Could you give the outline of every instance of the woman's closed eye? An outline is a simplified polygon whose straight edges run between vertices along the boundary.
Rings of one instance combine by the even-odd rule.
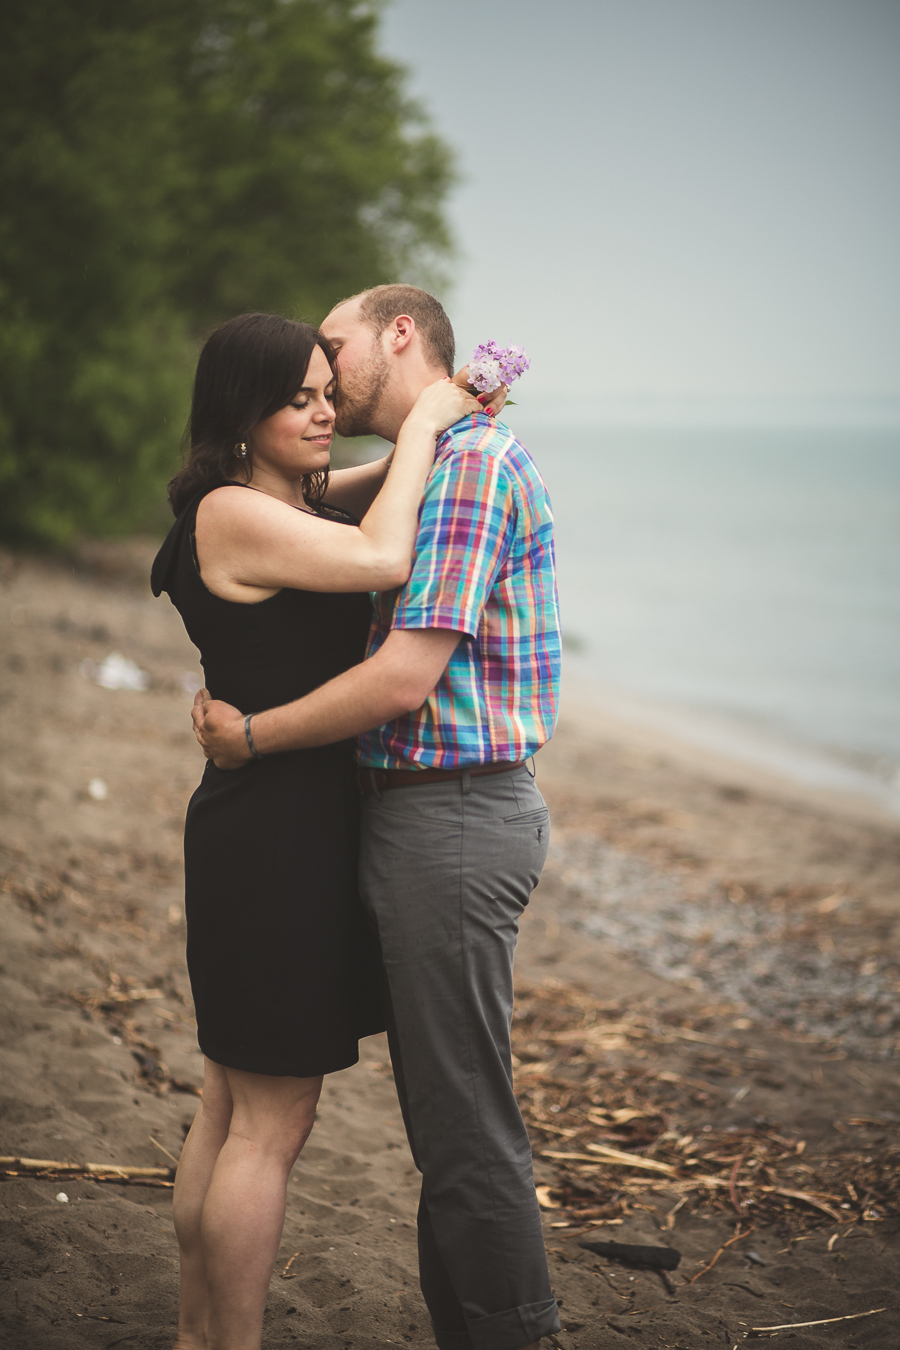
[[[288,406],[298,411],[304,410],[309,407],[310,399],[299,399],[291,402]],[[331,405],[334,401],[334,389],[325,392],[324,398]]]

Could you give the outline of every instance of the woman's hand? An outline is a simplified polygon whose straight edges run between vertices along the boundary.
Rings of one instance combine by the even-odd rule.
[[[509,388],[506,384],[502,384],[488,394],[482,393],[477,395],[477,400],[482,410],[489,416],[495,416],[501,411],[507,400]],[[469,386],[468,371],[468,366],[464,366],[453,376],[453,382],[465,388]]]
[[[424,388],[403,424],[408,428],[412,426],[430,430],[436,436],[461,419],[482,410],[480,405],[466,388],[447,377]]]

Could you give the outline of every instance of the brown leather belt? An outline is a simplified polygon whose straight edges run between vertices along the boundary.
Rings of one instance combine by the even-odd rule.
[[[435,768],[416,770],[375,769],[361,767],[357,769],[357,779],[359,790],[363,793],[380,792],[397,788],[405,788],[422,784],[460,780],[467,771],[470,776],[477,776],[510,772],[521,767],[526,763],[522,760],[514,763],[502,762],[470,766],[465,769],[443,769]]]

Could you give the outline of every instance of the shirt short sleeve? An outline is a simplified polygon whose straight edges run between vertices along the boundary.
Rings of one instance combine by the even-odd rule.
[[[421,512],[412,571],[406,586],[399,592],[390,626],[405,629],[450,629],[476,638],[487,599],[511,547],[516,527],[516,503],[514,490],[498,456],[482,443],[478,449],[467,447],[464,440],[439,457],[427,481]]]

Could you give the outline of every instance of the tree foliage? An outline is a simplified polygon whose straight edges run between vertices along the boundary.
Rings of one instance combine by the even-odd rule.
[[[161,486],[175,465],[198,338],[229,315],[259,308],[317,321],[340,297],[385,280],[431,276],[449,246],[441,208],[451,177],[450,155],[403,93],[403,70],[377,54],[378,0],[78,0],[15,0],[0,50],[0,133],[6,150],[0,178],[0,532],[10,540],[64,543],[75,534],[139,528],[158,511]]]

